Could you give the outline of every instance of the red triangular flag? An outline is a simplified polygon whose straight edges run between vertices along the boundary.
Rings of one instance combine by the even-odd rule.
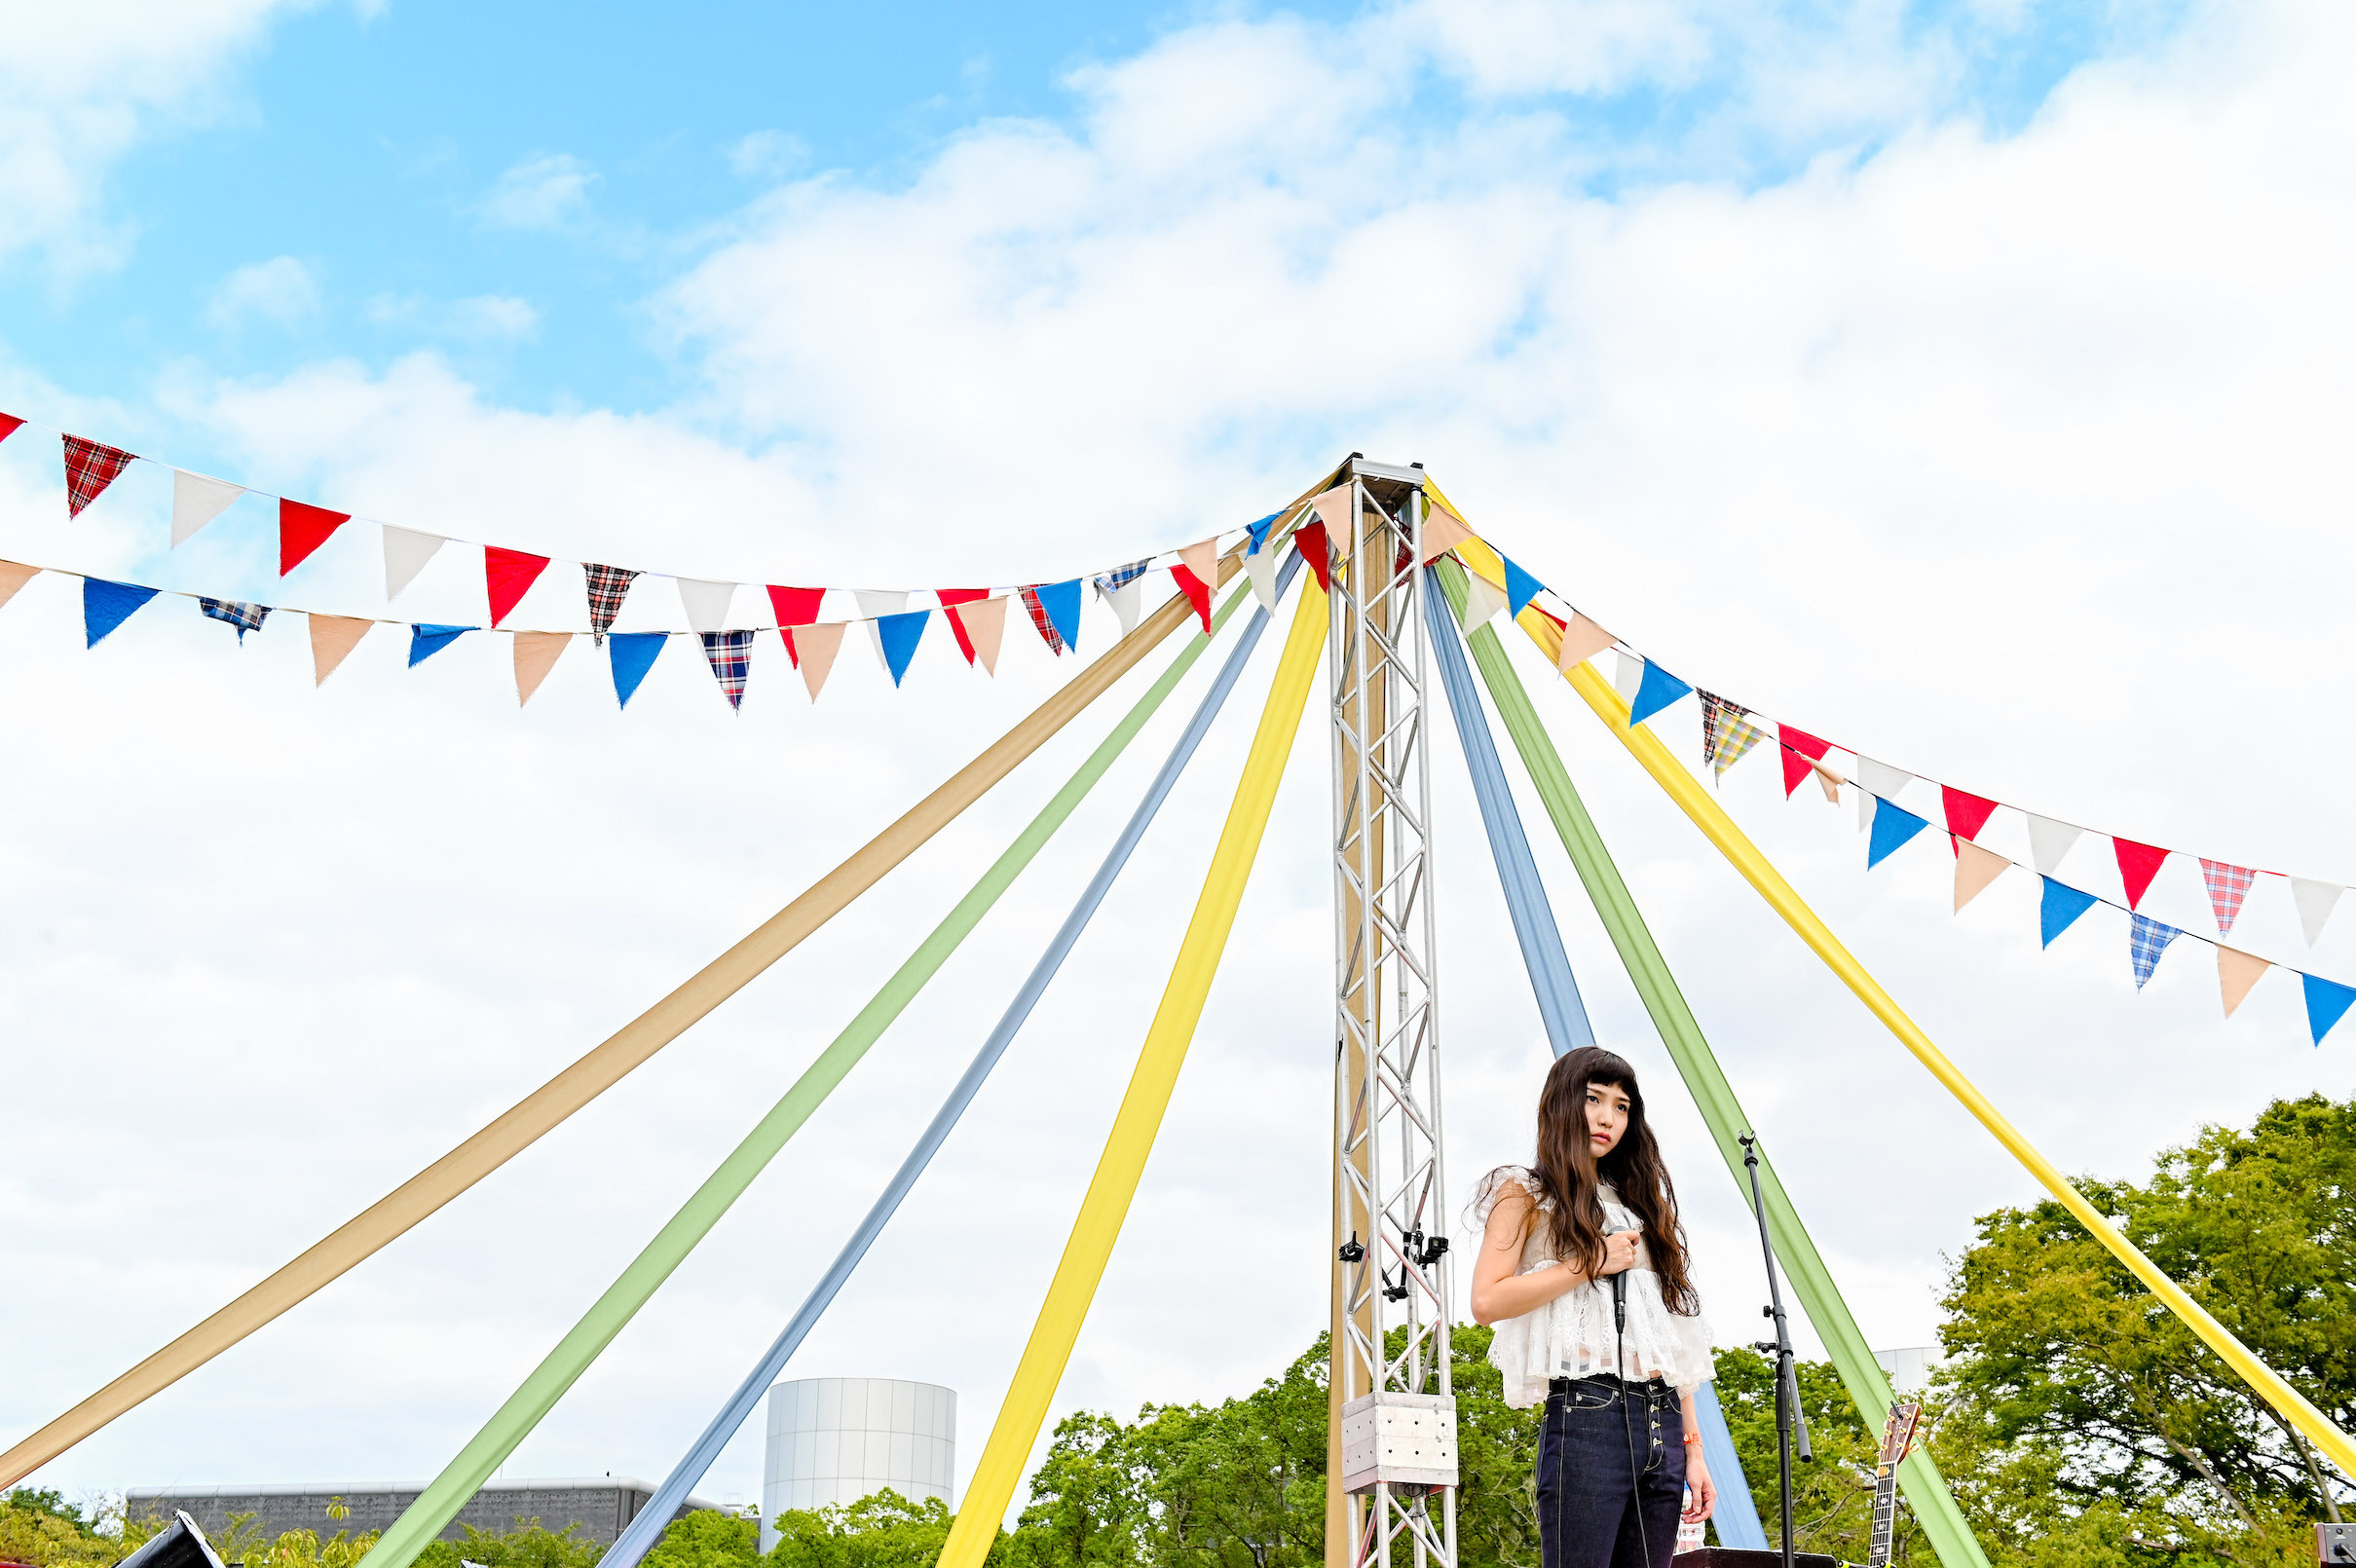
[[[936,598],[943,610],[955,641],[969,667],[975,662],[976,651],[962,619],[955,612],[954,607],[989,598],[989,590],[985,588],[970,589],[936,589]]]
[[[1830,748],[1830,743],[1786,725],[1778,724],[1779,752],[1787,799],[1791,797],[1798,784],[1810,776],[1812,770],[1811,764],[1821,760]]]
[[[1966,840],[1975,840],[1977,833],[1983,829],[1998,803],[1943,785],[1941,789],[1945,819],[1951,835],[1958,835]]]
[[[2134,911],[2170,852],[2163,848],[2113,838],[2114,850],[2129,909]]]
[[[799,652],[795,642],[792,627],[780,625],[779,629],[781,638],[789,654],[793,667],[799,671],[800,665]]]
[[[769,585],[767,590],[780,628],[815,623],[826,589]]]
[[[1330,546],[1325,523],[1322,518],[1298,527],[1293,534],[1294,546],[1316,574],[1321,589],[1329,593]]]
[[[96,499],[134,458],[132,453],[66,433],[61,440],[70,518],[76,516]]]
[[[1212,587],[1186,566],[1180,564],[1171,568],[1175,583],[1186,598],[1201,619],[1206,635],[1211,631],[1211,609]]]
[[[0,413],[0,442],[4,440],[23,424],[23,420],[16,416]]]
[[[491,626],[497,628],[549,563],[548,557],[497,546],[485,546],[485,569]]]
[[[306,559],[335,532],[351,515],[280,498],[280,576],[285,576]]]

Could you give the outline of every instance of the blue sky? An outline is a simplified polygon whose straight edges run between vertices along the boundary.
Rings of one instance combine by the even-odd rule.
[[[514,625],[582,622],[580,558],[721,580],[836,585],[1032,582],[1187,544],[1269,511],[1346,451],[1426,462],[1484,536],[1684,679],[1926,777],[2054,817],[2243,864],[2356,884],[2345,430],[2356,423],[2356,14],[2338,0],[2157,4],[1399,4],[1369,11],[835,8],[582,13],[391,1],[113,0],[0,32],[0,408],[363,516],[558,556]],[[505,641],[465,637],[415,671],[374,635],[315,691],[303,618],[279,614],[241,645],[181,602],[145,610],[93,651],[69,577],[36,578],[0,611],[0,1009],[12,1020],[0,1228],[35,1289],[0,1299],[0,1341],[42,1347],[0,1388],[0,1435],[30,1429],[434,1159],[767,916],[1067,676],[1014,635],[993,678],[935,634],[899,686],[851,646],[813,703],[772,641],[739,714],[687,650],[665,655],[626,713],[580,638],[520,708]],[[37,1476],[71,1491],[135,1484],[430,1475],[1018,829],[1097,732],[1076,725],[841,921],[627,1082],[385,1255]],[[1728,808],[1976,1081],[2066,1170],[2128,1174],[2275,1094],[2348,1092],[2346,1027],[2308,1044],[2294,985],[2264,981],[2228,1025],[2213,972],[2180,942],[2148,988],[2103,909],[2039,949],[2033,877],[2007,876],[1958,916],[1946,845],[1924,834],[1868,876],[1851,812],[1783,799],[1773,767],[1745,761],[1723,783]],[[1280,1367],[1316,1331],[1328,1064],[1322,745],[1305,740],[1136,1213],[1056,1410],[1222,1397]],[[1983,1134],[1840,991],[1540,666],[1523,671],[1780,1173],[1878,1345],[1923,1345],[1972,1215],[2036,1195]],[[970,1471],[1166,972],[1246,730],[1215,733],[1064,981],[796,1368],[957,1387]],[[517,1455],[509,1475],[661,1474],[806,1289],[1143,787],[1117,771],[908,1017]],[[45,436],[0,442],[0,558],[333,613],[479,624],[482,557],[450,545],[389,611],[376,536],[351,527],[282,582],[262,505],[242,502],[167,550],[168,483],[142,467],[69,524]],[[1521,1157],[1529,1092],[1546,1064],[1459,769],[1437,759],[1452,1172]],[[1636,998],[1556,850],[1537,846],[1596,1027],[1647,1072],[1723,1334],[1757,1299],[1756,1249]],[[2356,915],[2308,948],[2279,884],[2263,882],[2236,932],[2255,952],[2356,979]],[[1264,1312],[1203,1314],[1193,1240],[1215,1228],[1266,1266]],[[2178,857],[2149,896],[2160,918],[2201,929],[2197,872]],[[758,1494],[754,1439],[730,1447],[705,1495]],[[651,575],[631,591],[638,625],[678,625],[679,599]],[[1697,745],[1691,704],[1656,722],[1683,756]],[[2089,839],[2071,862],[2085,886],[2113,891]],[[1109,642],[1111,614],[1087,610],[1084,648]]]

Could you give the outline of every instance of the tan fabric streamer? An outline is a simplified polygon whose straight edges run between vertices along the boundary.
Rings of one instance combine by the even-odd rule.
[[[2243,952],[2220,945],[2217,949],[2220,985],[2225,1016],[2230,1018],[2257,983],[2272,965],[2268,961]]]
[[[78,1404],[0,1455],[0,1488],[15,1482],[287,1311],[388,1245],[495,1171],[642,1064],[806,938],[953,820],[1126,674],[1193,614],[1183,596],[1169,601],[977,758],[768,920],[627,1026],[430,1166],[275,1273]],[[1239,569],[1235,556],[1221,562],[1222,579]],[[313,617],[315,646],[322,619]]]
[[[0,605],[5,605],[24,584],[41,572],[41,568],[9,561],[0,561]]]
[[[322,684],[376,622],[368,619],[329,616],[313,613],[308,616],[315,665],[315,687]]]
[[[1566,674],[1577,665],[1613,647],[1617,641],[1616,637],[1584,615],[1574,613],[1565,629],[1558,653],[1557,670]]]
[[[1959,912],[2012,865],[2008,859],[1966,840],[1957,840],[1958,852],[1954,895],[1954,910]]]
[[[799,655],[800,670],[812,702],[816,700],[838,656],[847,622],[811,623],[794,628],[796,650]]]
[[[514,633],[513,661],[519,707],[526,704],[565,651],[573,634],[564,632],[530,631]]]
[[[999,596],[959,606],[953,613],[958,616],[975,650],[976,657],[987,672],[994,676],[994,665],[1002,643],[1008,601],[1007,597]]]

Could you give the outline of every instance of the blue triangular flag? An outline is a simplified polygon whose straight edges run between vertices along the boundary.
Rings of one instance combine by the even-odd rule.
[[[1872,869],[1895,850],[1928,826],[1926,819],[1896,806],[1885,799],[1875,796],[1868,851],[1868,870]]]
[[[83,593],[87,650],[106,637],[133,613],[158,594],[156,588],[85,577]]]
[[[2059,882],[2049,877],[2041,877],[2040,920],[2041,945],[2046,947],[2098,901],[2095,895]]]
[[[1499,554],[1504,566],[1509,617],[1516,617],[1544,584],[1512,560]]]
[[[1075,579],[1065,582],[1035,585],[1034,591],[1042,607],[1066,647],[1077,653],[1076,639],[1082,601],[1082,579]]]
[[[2356,1001],[2356,989],[2302,972],[2301,982],[2313,1043],[2319,1047],[2324,1037]]]
[[[667,641],[669,633],[657,632],[613,633],[608,638],[612,675],[618,704],[624,709]]]
[[[929,618],[930,611],[916,611],[877,617],[877,631],[887,666],[897,688],[909,666]]]
[[[1250,540],[1246,552],[1247,556],[1259,554],[1265,544],[1270,531],[1282,513],[1275,513],[1248,525]]]
[[[2167,946],[2182,932],[2178,929],[2131,911],[2130,952],[2137,988],[2140,991],[2150,977]]]
[[[1694,689],[1648,659],[1644,663],[1639,686],[1630,709],[1629,728],[1641,724],[1691,692]]]
[[[476,628],[471,626],[430,623],[414,623],[407,662],[411,668],[446,647],[459,636]]]

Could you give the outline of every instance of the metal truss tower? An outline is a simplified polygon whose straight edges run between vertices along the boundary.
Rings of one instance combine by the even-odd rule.
[[[1334,552],[1329,630],[1336,934],[1334,1241],[1328,1496],[1327,1560],[1330,1568],[1455,1568],[1457,1454],[1449,1362],[1450,1290],[1445,1213],[1430,824],[1425,620],[1422,604],[1423,471],[1353,459],[1318,506]]]

